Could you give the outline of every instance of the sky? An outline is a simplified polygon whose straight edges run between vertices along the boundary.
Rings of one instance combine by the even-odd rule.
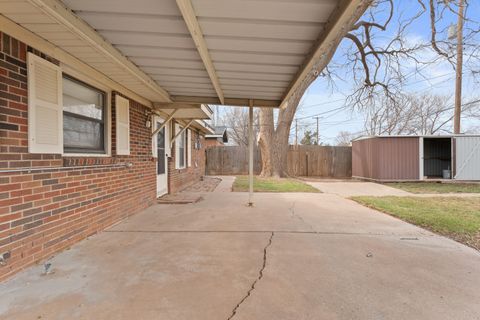
[[[350,51],[351,41],[345,38],[337,50],[335,55],[329,65],[338,76],[333,78],[334,88],[324,77],[319,77],[308,89],[305,93],[296,114],[300,141],[305,130],[316,131],[316,116],[318,118],[320,141],[325,144],[333,145],[339,132],[347,131],[356,135],[364,135],[364,113],[356,111],[354,107],[346,102],[346,97],[354,92],[355,85],[352,74],[352,67],[345,67],[345,53]],[[423,93],[427,92],[453,97],[455,84],[455,71],[452,66],[444,61],[440,61],[432,65],[422,67],[422,76],[415,72],[414,66],[407,63],[404,67],[406,78],[405,86],[402,90],[406,93]],[[377,43],[387,42],[392,38],[399,26],[398,20],[406,19],[420,8],[417,0],[395,0],[395,14],[387,30],[377,34]],[[427,43],[430,37],[429,20],[427,12],[406,29],[406,38],[408,43]],[[480,78],[474,78],[470,73],[465,72],[463,87],[463,104],[480,98]],[[470,4],[466,17],[476,21],[480,21],[480,1],[470,0]],[[463,119],[462,124],[462,131],[473,128],[480,127],[480,119]],[[439,30],[448,29],[449,25],[455,22],[456,17],[447,13],[445,18],[439,23]],[[427,60],[438,56],[431,50],[426,50],[421,53],[422,59]],[[290,142],[295,143],[295,121],[291,131]],[[386,17],[386,12],[382,11],[376,13],[378,21]],[[442,40],[447,37],[446,32],[437,36]],[[479,37],[474,41],[480,41]]]

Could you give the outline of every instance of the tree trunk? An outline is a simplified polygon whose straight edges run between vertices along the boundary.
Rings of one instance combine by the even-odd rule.
[[[273,168],[276,166],[273,160],[272,150],[274,130],[273,131],[274,122],[273,109],[269,108],[265,108],[260,110],[259,122],[260,126],[259,137],[258,144],[260,149],[262,161],[262,167],[261,176],[274,176]]]
[[[260,120],[259,145],[262,157],[262,176],[280,177],[284,177],[288,176],[287,164],[287,160],[289,145],[290,130],[298,103],[296,100],[290,100],[296,103],[289,107],[279,110],[276,129],[274,123],[273,109],[267,108],[260,109]]]
[[[329,63],[341,41],[361,16],[372,1],[370,0],[363,0],[346,25],[342,28],[333,41],[327,45],[325,50],[315,62],[313,67],[294,93],[278,113],[276,128],[275,127],[273,109],[263,108],[260,111],[260,122],[259,141],[258,141],[262,159],[262,167],[261,176],[282,177],[288,176],[287,167],[287,158],[289,146],[289,139],[291,126],[299,103],[305,91],[324,69]]]

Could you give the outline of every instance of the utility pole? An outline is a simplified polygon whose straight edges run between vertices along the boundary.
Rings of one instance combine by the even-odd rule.
[[[316,145],[319,145],[319,118],[321,117],[317,116],[313,118],[317,119],[316,120]]]
[[[464,18],[465,0],[459,0],[456,36],[457,48],[456,74],[455,95],[454,127],[454,134],[459,134],[461,129],[462,96],[462,86],[463,64],[463,30]]]

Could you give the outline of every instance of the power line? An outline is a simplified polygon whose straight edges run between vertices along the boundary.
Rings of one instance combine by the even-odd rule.
[[[423,82],[428,82],[435,79],[441,78],[447,76],[452,76],[452,74],[450,73],[445,73],[447,74],[438,75],[427,79],[423,79],[412,82],[407,83],[406,86],[411,86],[411,85]],[[318,106],[322,106],[326,104],[332,104],[338,102],[344,101],[346,99],[344,98],[340,99],[328,101],[324,103],[313,104],[311,105],[301,106],[302,109],[306,109]],[[428,65],[418,69],[420,70],[413,71],[404,78],[404,80],[408,79],[417,74],[418,74],[418,71],[425,69]],[[432,86],[431,84],[430,87]],[[308,96],[308,91],[307,94]]]
[[[313,118],[316,116],[320,116],[326,114],[339,110],[345,110],[354,106],[355,105],[350,104],[346,104],[342,106],[334,109],[311,115],[298,118],[298,119],[302,119]],[[436,84],[432,84],[426,89],[430,88],[434,88],[433,87],[448,81],[451,80],[450,78],[448,79],[446,79],[440,82],[434,83]],[[430,79],[425,79],[428,80],[439,78],[444,76],[446,75],[444,75],[440,76],[433,77]],[[366,98],[362,100],[365,101],[368,99]]]

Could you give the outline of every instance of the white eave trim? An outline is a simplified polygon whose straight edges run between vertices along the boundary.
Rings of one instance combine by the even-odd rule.
[[[207,105],[203,104],[200,107],[200,108],[203,112],[208,118],[208,119],[212,119],[213,115],[213,112]]]

